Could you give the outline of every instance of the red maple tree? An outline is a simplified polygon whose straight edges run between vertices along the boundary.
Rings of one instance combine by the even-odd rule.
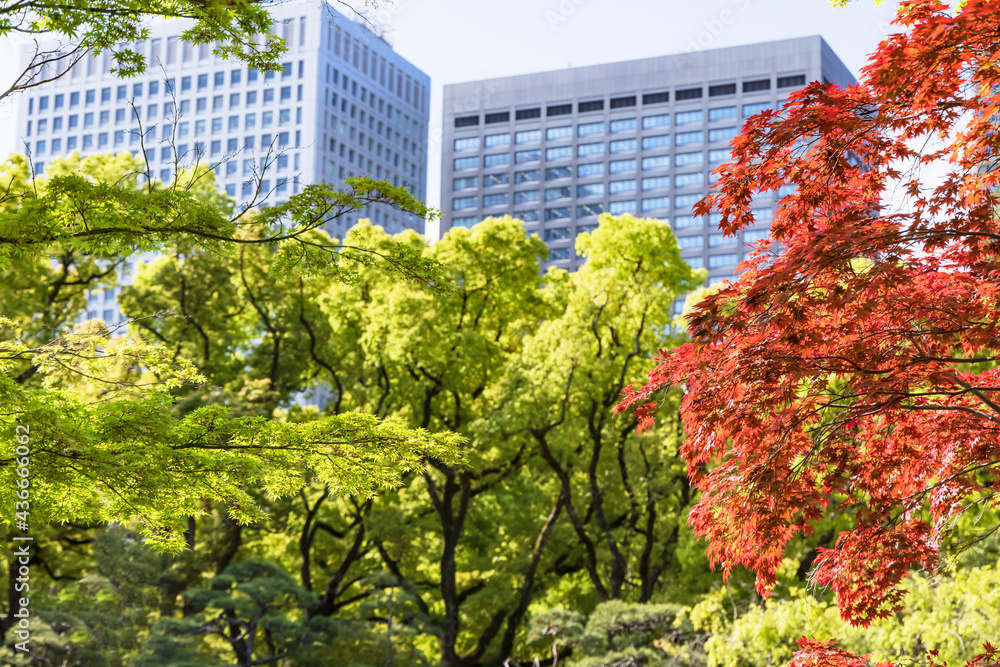
[[[933,568],[958,514],[996,504],[1000,483],[1000,198],[1000,1],[970,0],[957,11],[936,0],[907,0],[894,21],[901,31],[880,43],[856,86],[844,89],[815,82],[792,95],[783,109],[753,116],[733,143],[733,162],[721,168],[717,191],[698,204],[698,214],[720,211],[722,230],[733,235],[752,222],[751,197],[792,185],[776,210],[769,242],[760,242],[737,280],[702,301],[689,318],[690,343],[663,356],[645,386],[628,388],[618,410],[636,409],[642,429],[653,421],[658,390],[683,384],[686,437],[682,452],[701,499],[689,516],[696,533],[708,540],[710,559],[727,573],[740,564],[756,572],[758,591],[768,593],[788,541],[829,511],[851,511],[856,523],[818,556],[812,581],[833,588],[843,619],[865,625],[900,608],[902,579],[911,568]],[[851,662],[831,646],[825,655],[814,641],[798,653],[801,664],[847,664]]]

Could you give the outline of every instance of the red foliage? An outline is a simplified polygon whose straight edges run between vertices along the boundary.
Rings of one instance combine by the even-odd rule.
[[[933,568],[952,521],[974,502],[995,506],[1000,452],[1000,225],[997,215],[1000,153],[1000,0],[970,0],[956,12],[938,0],[916,0],[902,4],[895,23],[903,31],[886,39],[873,54],[858,86],[846,89],[814,83],[792,95],[785,108],[752,117],[734,143],[733,163],[722,167],[718,192],[699,203],[698,213],[721,212],[723,230],[734,233],[752,222],[751,196],[791,184],[795,191],[780,201],[770,233],[780,249],[776,257],[764,242],[743,265],[740,279],[704,300],[689,318],[690,343],[663,357],[645,386],[628,388],[618,410],[636,409],[643,429],[654,419],[656,392],[670,385],[685,385],[683,408],[687,437],[682,451],[701,498],[689,519],[697,534],[708,540],[710,559],[727,573],[740,564],[756,572],[758,590],[768,592],[788,541],[830,511],[852,512],[857,524],[819,557],[813,580],[834,589],[843,618],[862,625],[898,609],[904,592],[898,588],[908,568]],[[944,177],[931,184],[925,173],[940,164]],[[809,644],[797,660],[806,665],[817,646]]]

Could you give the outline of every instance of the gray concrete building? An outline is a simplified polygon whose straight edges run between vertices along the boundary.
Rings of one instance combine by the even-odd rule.
[[[760,197],[754,201],[757,222],[735,239],[721,235],[716,219],[693,216],[691,208],[713,185],[712,170],[730,159],[730,140],[737,134],[744,119],[766,108],[778,108],[790,93],[817,79],[843,86],[855,84],[854,77],[820,36],[807,37],[444,86],[441,198],[443,233],[455,226],[470,226],[489,216],[513,215],[549,245],[549,264],[573,270],[581,263],[574,250],[575,235],[596,228],[600,212],[662,219],[671,225],[688,263],[708,269],[708,284],[731,278],[749,243],[766,236],[777,195]]]
[[[152,21],[148,39],[134,45],[147,59],[147,73],[124,80],[111,73],[113,63],[109,52],[80,63],[55,80],[21,94],[17,133],[38,174],[54,158],[77,154],[128,152],[145,160],[151,177],[169,183],[176,167],[206,162],[214,169],[218,186],[238,202],[253,200],[258,187],[268,203],[280,203],[309,183],[329,183],[339,187],[347,175],[365,175],[404,186],[423,201],[426,196],[430,77],[396,53],[387,42],[360,23],[350,20],[324,1],[306,0],[272,6],[276,33],[289,44],[279,72],[259,72],[212,55],[210,45],[193,45],[179,40],[190,21]],[[383,205],[374,205],[330,224],[327,231],[339,238],[358,218],[369,218],[392,234],[412,227],[423,233],[425,221]],[[115,321],[121,318],[114,289],[102,294],[91,294],[86,317]]]

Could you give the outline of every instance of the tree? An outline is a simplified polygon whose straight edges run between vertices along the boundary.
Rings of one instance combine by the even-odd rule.
[[[864,625],[900,610],[904,592],[899,586],[910,568],[934,569],[949,546],[953,523],[966,512],[996,507],[1000,482],[1000,402],[1000,324],[997,283],[1000,243],[996,112],[1000,97],[1000,71],[996,66],[996,2],[969,0],[956,11],[935,0],[903,3],[895,23],[904,31],[887,38],[872,55],[859,85],[845,90],[815,82],[793,95],[783,109],[754,116],[734,142],[733,163],[722,167],[718,192],[699,203],[698,212],[721,211],[723,230],[732,234],[752,221],[750,198],[756,193],[792,188],[780,203],[770,232],[775,252],[763,241],[734,283],[707,297],[689,319],[690,344],[663,356],[645,385],[628,390],[618,409],[636,408],[643,429],[654,421],[656,392],[670,386],[684,385],[685,458],[693,485],[702,494],[689,519],[697,534],[707,539],[710,558],[728,574],[741,565],[756,572],[758,590],[768,593],[789,540],[832,512],[851,514],[855,525],[839,534],[832,548],[819,548],[811,580],[833,589],[843,619]],[[798,660],[846,664],[858,659],[822,644],[806,644]],[[944,170],[937,182],[925,174],[931,166]],[[982,528],[985,535],[1000,529],[993,523]]]

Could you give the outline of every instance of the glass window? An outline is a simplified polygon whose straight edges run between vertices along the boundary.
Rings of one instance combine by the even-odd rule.
[[[287,101],[291,100],[291,86],[283,86],[280,90],[280,101]]]
[[[570,228],[566,227],[561,227],[557,228],[549,228],[544,230],[544,240],[548,242],[564,240],[571,238],[572,234]]]
[[[484,187],[492,187],[509,184],[509,174],[505,173],[501,173],[497,174],[489,174],[484,177]]]
[[[649,116],[643,117],[643,128],[647,129],[659,127],[668,126],[670,118],[669,114],[661,114],[659,115]],[[680,124],[679,120],[677,124]]]
[[[101,89],[101,102],[103,103],[111,101],[111,87],[106,87]],[[44,97],[40,99],[40,110],[43,110],[42,102],[48,100]]]
[[[70,95],[70,108],[73,108],[79,105],[80,96],[80,92],[71,92]]]
[[[611,202],[609,206],[609,211],[611,214],[618,215],[626,213],[632,213],[636,212],[636,201],[625,201],[623,202]]]
[[[261,127],[264,128],[270,127],[273,123],[273,111],[265,111],[261,113]]]
[[[528,162],[541,160],[541,154],[540,150],[529,150],[527,151],[520,151],[515,153],[515,163],[519,164]]]
[[[743,240],[744,244],[749,245],[756,243],[762,240],[768,239],[770,234],[769,230],[749,230],[743,232]]]
[[[478,197],[472,196],[474,197],[453,198],[453,210],[461,210],[474,208],[478,208]]]
[[[620,119],[611,121],[610,126],[610,133],[616,133],[628,131],[633,131],[637,129],[637,120],[633,118],[629,119]]]
[[[700,131],[680,133],[675,135],[675,145],[679,146],[697,143],[702,143],[704,140],[704,133]]]
[[[458,158],[454,160],[453,167],[454,172],[467,169],[473,169],[479,166],[479,157],[469,157],[467,158]]]
[[[609,145],[609,153],[615,153],[629,151],[633,151],[637,149],[637,140],[633,139],[628,139],[626,140],[621,140],[611,141]]]
[[[691,236],[677,237],[677,243],[680,248],[685,250],[696,249],[700,249],[704,247],[704,240],[703,236],[699,235],[697,236]],[[676,224],[676,218],[675,220],[675,226]]]
[[[486,135],[484,139],[486,148],[510,144],[510,134],[507,133],[500,134]]]
[[[199,74],[198,77],[198,90],[202,89],[207,88],[208,84],[208,74]]]
[[[699,152],[695,152],[693,153],[686,153],[676,154],[674,157],[674,162],[676,167],[680,167],[693,164],[703,164],[703,153]]]
[[[87,105],[94,104],[95,100],[96,91],[92,89],[85,92],[85,104]]]
[[[75,129],[78,125],[78,116],[75,114],[68,116],[68,129]]]
[[[630,171],[635,171],[637,168],[637,160],[633,159],[623,160],[613,161],[609,163],[609,172],[612,174]]]
[[[519,144],[540,141],[541,139],[541,130],[529,130],[515,133],[515,143]]]
[[[660,147],[669,146],[669,135],[655,135],[657,136],[643,137],[642,144],[643,149],[650,149]]]
[[[572,126],[563,126],[559,127],[547,128],[546,135],[547,140],[554,140],[567,138],[571,138],[573,134]]]
[[[63,123],[63,119],[60,115],[52,119],[52,128],[53,132],[57,132],[61,130]]]
[[[605,188],[603,183],[595,183],[591,184],[577,185],[577,197],[602,196],[605,192]]]
[[[675,124],[680,125],[694,123],[701,123],[704,119],[702,110],[679,113],[675,114]]]
[[[572,192],[571,188],[568,186],[561,186],[563,187],[549,188],[545,190],[545,197],[546,201],[550,201],[563,198],[567,198],[571,196]]]
[[[545,174],[546,180],[555,180],[563,178],[568,178],[572,176],[572,168],[568,166],[547,168]]]
[[[549,255],[548,259],[551,261],[567,260],[571,259],[571,250],[568,248],[554,248],[549,250]]]
[[[588,144],[581,144],[577,146],[577,153],[578,157],[584,157],[592,155],[599,155],[604,153],[604,143],[590,143]]]
[[[452,227],[462,227],[466,228],[474,226],[478,220],[474,217],[458,217],[452,219]]]
[[[710,269],[737,265],[739,260],[737,254],[725,254],[721,255],[715,255],[709,257],[708,265]]]
[[[737,117],[737,106],[729,106],[727,107],[715,108],[709,110],[709,121],[715,121]]]
[[[110,110],[105,110],[100,112],[99,121],[100,125],[104,126],[110,123]]]
[[[245,129],[252,129],[256,127],[256,113],[248,113],[245,117],[244,125]]]
[[[505,206],[509,204],[509,194],[505,193],[486,195],[483,198],[483,206],[486,207]]]
[[[279,125],[286,125],[290,123],[290,109],[280,109],[279,112]]]
[[[123,123],[125,119],[125,109],[117,109],[115,113],[115,123]]]
[[[675,187],[685,187],[697,185],[702,185],[704,181],[704,177],[702,173],[698,172],[697,173],[683,174],[675,176]]]
[[[670,156],[657,156],[655,157],[643,158],[642,163],[642,169],[644,170],[670,167]]]
[[[540,218],[539,212],[536,210],[527,210],[525,211],[519,211],[514,213],[514,217],[522,221],[527,223],[534,222],[538,222]]]
[[[709,142],[728,141],[735,137],[738,133],[738,129],[735,127],[714,129],[709,131]]]
[[[529,191],[520,191],[514,193],[514,204],[520,204],[531,203],[540,201],[540,190],[531,190]]]
[[[660,188],[665,188],[670,186],[670,176],[663,176],[661,177],[646,178],[642,180],[642,191]]]
[[[540,170],[528,170],[515,172],[515,184],[540,181]]]
[[[185,92],[191,89],[191,76],[186,76],[181,78],[181,92]]]
[[[605,130],[605,124],[602,122],[596,122],[592,123],[582,124],[578,126],[578,136],[582,137],[597,134],[603,134]]]
[[[731,245],[737,242],[736,238],[727,236],[721,233],[716,233],[708,235],[708,243],[709,247],[716,247],[724,245]]]
[[[591,203],[589,204],[584,204],[577,207],[577,218],[601,215],[604,211],[604,206],[600,203]],[[590,232],[594,231],[596,229],[596,225],[577,226],[577,233]]]
[[[569,158],[573,156],[573,150],[571,146],[566,146],[564,147],[550,148],[546,149],[546,159],[551,160]]]
[[[700,194],[689,194],[687,195],[679,195],[675,197],[675,207],[680,208],[692,206],[694,204],[703,196]]]
[[[773,217],[773,208],[763,208],[761,209],[755,209],[753,212],[755,222],[770,222]]]
[[[577,177],[580,178],[591,176],[603,175],[605,172],[604,163],[595,163],[593,164],[583,164],[577,166]]]
[[[504,153],[500,154],[484,155],[484,166],[488,168],[496,166],[509,164],[510,158],[509,153]]]
[[[85,128],[89,128],[93,126],[94,120],[94,112],[88,112],[84,114],[84,119],[83,123]]]
[[[642,199],[641,206],[643,212],[660,209],[669,208],[670,202],[669,197],[662,197]]]
[[[611,195],[626,192],[635,192],[637,188],[637,180],[622,180],[620,181],[611,181],[609,185],[609,191]]]
[[[746,118],[761,112],[762,111],[770,108],[770,104],[765,102],[763,103],[745,104],[742,108],[743,117]]]
[[[71,136],[67,138],[67,150],[75,150],[77,147],[77,136]]]
[[[195,123],[195,136],[200,136],[204,134],[206,129],[206,120],[196,120]]]
[[[549,208],[545,209],[545,220],[548,221],[554,220],[567,219],[571,217],[571,209],[568,207],[559,207],[555,208]]]
[[[727,162],[731,157],[731,149],[717,149],[715,150],[709,151],[709,163],[718,163]]]

